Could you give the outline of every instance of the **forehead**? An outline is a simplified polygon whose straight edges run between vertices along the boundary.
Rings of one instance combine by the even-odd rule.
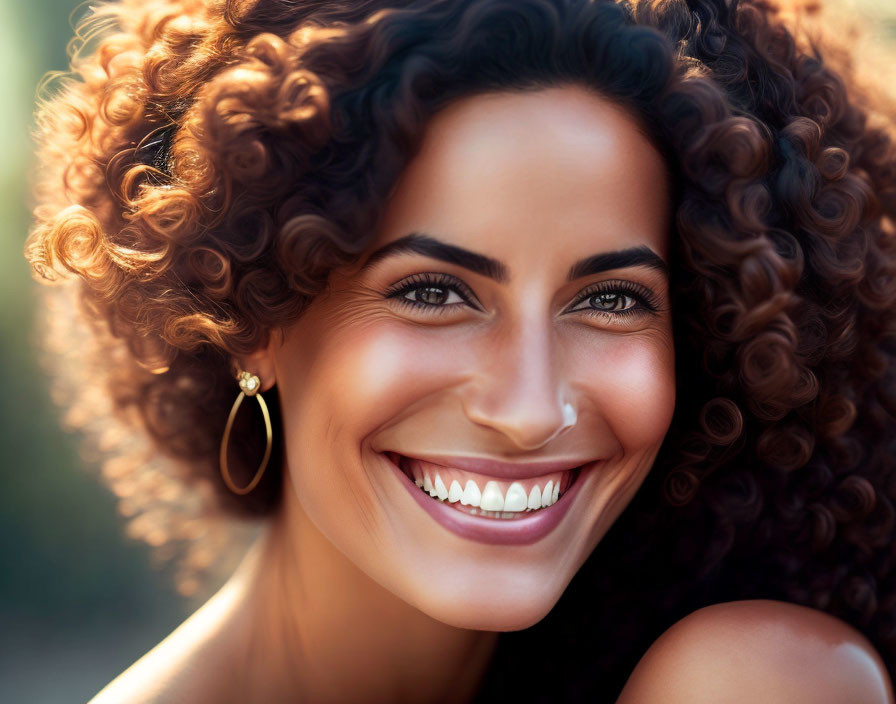
[[[507,261],[512,272],[514,259],[562,262],[595,253],[646,245],[665,258],[668,247],[668,173],[663,159],[627,110],[579,86],[563,86],[524,92],[490,93],[460,99],[437,114],[429,124],[420,150],[395,185],[373,247],[378,247],[416,230]]]

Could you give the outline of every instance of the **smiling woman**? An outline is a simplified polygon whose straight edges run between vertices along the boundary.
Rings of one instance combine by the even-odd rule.
[[[45,279],[69,278],[57,298],[79,296],[99,350],[90,371],[106,375],[117,415],[180,470],[167,475],[120,452],[107,473],[134,512],[145,495],[196,492],[214,510],[267,516],[267,531],[226,586],[172,635],[99,694],[95,702],[464,702],[502,698],[551,701],[757,701],[893,702],[887,672],[896,662],[896,585],[889,555],[894,536],[896,273],[894,148],[828,66],[800,49],[765,2],[558,0],[129,2],[96,8],[96,21],[119,27],[74,63],[79,77],[40,108],[42,181],[27,257]],[[178,534],[171,513],[147,512],[135,519],[156,544]]]
[[[663,441],[673,413],[675,381],[668,282],[662,257],[668,255],[669,205],[665,190],[644,189],[642,179],[661,185],[667,177],[663,160],[624,111],[583,88],[565,86],[524,92],[491,93],[458,100],[432,119],[419,151],[395,187],[367,257],[347,271],[334,270],[327,292],[312,301],[300,319],[243,362],[258,373],[264,390],[276,384],[283,420],[286,466],[293,490],[284,496],[283,520],[305,512],[326,540],[377,583],[415,609],[455,627],[494,631],[529,627],[546,614],[645,477]],[[308,554],[312,533],[294,526],[288,549]]]

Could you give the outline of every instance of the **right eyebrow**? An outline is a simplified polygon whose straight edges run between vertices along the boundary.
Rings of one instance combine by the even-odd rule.
[[[504,284],[509,278],[508,269],[504,263],[479,253],[438,240],[428,235],[415,232],[388,243],[373,252],[362,265],[360,271],[366,271],[376,263],[387,257],[409,252],[415,253],[457,265]],[[641,266],[656,269],[668,274],[667,265],[659,255],[646,245],[615,251],[596,254],[578,261],[567,272],[567,281],[611,270]]]
[[[507,266],[497,260],[461,247],[446,243],[421,233],[412,233],[386,244],[372,253],[359,271],[365,271],[384,258],[402,253],[412,252],[457,265],[501,283],[507,282],[508,277]]]

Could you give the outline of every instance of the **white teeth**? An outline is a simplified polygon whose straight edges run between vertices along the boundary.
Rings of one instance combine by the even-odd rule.
[[[512,482],[504,495],[497,481],[488,481],[482,491],[474,480],[469,479],[463,487],[457,479],[452,479],[449,489],[438,472],[432,476],[425,470],[420,477],[414,477],[414,484],[434,498],[451,503],[459,502],[464,506],[480,508],[484,512],[506,513],[508,517],[521,512],[537,510],[555,504],[560,497],[560,481],[549,480],[542,490],[538,485],[533,485],[527,497],[525,488],[521,482]]]
[[[538,509],[542,507],[541,496],[541,491],[537,485],[534,485],[528,497],[527,506],[528,508],[533,510]]]
[[[527,507],[527,496],[524,488],[520,483],[515,482],[510,485],[507,491],[504,501],[504,505],[503,510],[507,512],[512,511],[524,511]]]
[[[504,511],[504,498],[496,481],[488,481],[482,493],[480,506],[483,510],[494,511]]]
[[[435,488],[437,497],[441,500],[444,500],[448,498],[448,490],[443,481],[438,473],[436,473],[435,478],[434,488]]]
[[[461,500],[461,504],[464,505],[479,507],[481,502],[481,494],[479,488],[473,480],[468,480],[465,486],[464,492]]]
[[[453,480],[449,490],[448,497],[448,502],[453,503],[461,500],[464,493],[461,486],[457,480]]]

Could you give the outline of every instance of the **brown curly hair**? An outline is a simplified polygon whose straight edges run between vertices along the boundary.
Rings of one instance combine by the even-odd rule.
[[[419,145],[430,116],[455,98],[488,91],[529,90],[560,83],[583,84],[630,110],[665,156],[675,184],[672,280],[680,398],[666,443],[644,486],[545,620],[524,632],[504,635],[484,693],[499,683],[500,672],[536,664],[545,674],[545,700],[556,700],[558,681],[575,697],[610,697],[653,637],[688,610],[722,599],[771,596],[832,612],[862,630],[881,652],[892,675],[896,663],[896,585],[893,548],[896,526],[896,152],[889,129],[896,113],[856,88],[846,62],[835,72],[817,46],[798,43],[767,0],[563,0],[125,0],[100,6],[82,26],[71,77],[38,107],[39,201],[26,255],[41,278],[60,281],[59,306],[78,296],[88,338],[74,325],[52,339],[84,348],[78,367],[107,381],[71,398],[77,422],[99,424],[112,457],[103,468],[139,535],[157,545],[201,536],[203,523],[159,508],[161,500],[202,495],[207,506],[259,516],[275,509],[281,484],[276,467],[253,494],[235,498],[223,490],[217,467],[218,442],[235,392],[230,358],[258,349],[273,331],[291,323],[325,286],[332,268],[354,261],[370,241],[392,185]],[[234,464],[250,476],[261,450],[248,422]],[[132,437],[143,430],[152,444],[134,449]],[[193,568],[211,561],[208,550],[193,554]],[[70,304],[50,322],[75,320]],[[518,676],[501,683],[506,696]]]

